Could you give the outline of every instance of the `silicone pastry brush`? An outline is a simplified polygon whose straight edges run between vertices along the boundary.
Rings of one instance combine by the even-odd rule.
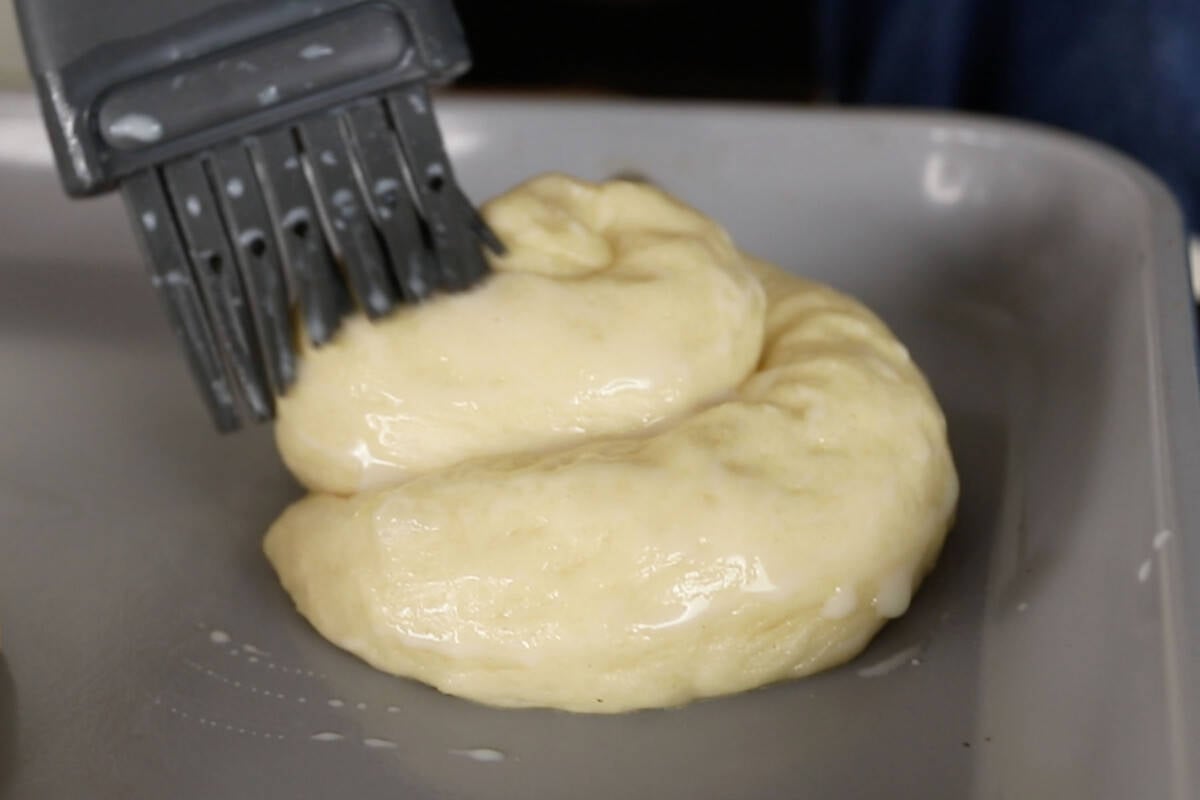
[[[124,0],[17,0],[22,32],[60,174],[68,194],[87,197],[120,188],[158,291],[215,423],[222,431],[273,418],[275,397],[286,392],[297,374],[295,327],[317,347],[331,340],[343,318],[357,307],[373,320],[439,291],[466,290],[488,272],[482,247],[502,249],[456,182],[434,115],[428,86],[452,80],[469,68],[469,55],[457,17],[449,0]]]

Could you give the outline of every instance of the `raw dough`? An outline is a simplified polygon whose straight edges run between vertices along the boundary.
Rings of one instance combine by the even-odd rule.
[[[550,284],[565,305],[578,295],[595,304],[585,324],[636,338],[627,317],[711,328],[689,333],[702,343],[694,356],[672,324],[656,325],[651,357],[632,364],[653,379],[667,352],[686,360],[687,402],[648,389],[604,419],[603,436],[560,434],[563,388],[554,382],[553,400],[519,415],[503,403],[536,395],[542,379],[525,353],[497,350],[497,327],[464,325],[461,351],[516,366],[495,389],[474,384],[479,417],[471,427],[485,442],[441,451],[428,465],[389,471],[396,485],[347,498],[316,493],[291,506],[267,533],[266,552],[301,612],[330,640],[386,671],[418,678],[447,692],[492,704],[606,712],[677,704],[822,670],[856,655],[886,619],[904,613],[914,587],[932,565],[954,513],[958,485],[938,404],[905,349],[866,308],[837,292],[736,254],[720,228],[650,187],[623,183],[596,186],[553,175],[522,185],[484,210],[512,250],[500,267]],[[560,378],[582,361],[581,382],[599,365],[619,381],[621,363],[606,361],[556,308],[531,303],[504,324],[516,328],[561,327],[571,346],[540,354],[548,374]],[[621,291],[639,292],[640,282],[598,293],[631,251],[653,282],[695,270],[686,286],[707,285],[708,291],[644,293],[632,304]],[[362,431],[361,406],[281,420],[293,434],[323,439],[328,426]],[[388,354],[401,369],[419,346],[403,334],[359,327],[350,334]],[[514,300],[503,271],[460,302],[479,315]],[[336,447],[327,462],[314,461],[307,476],[346,475]],[[308,368],[301,374],[300,392],[314,379],[337,381],[344,372]],[[762,339],[746,379],[741,349]],[[444,313],[433,306],[411,312],[412,319]],[[368,377],[390,384],[396,376],[382,373]],[[513,452],[489,455],[500,441]],[[440,422],[454,443],[454,422]]]
[[[550,176],[490,204],[487,219],[512,250],[484,289],[404,310],[374,326],[361,317],[352,319],[332,344],[303,353],[303,380],[278,403],[277,442],[286,464],[310,489],[344,494],[394,484],[407,477],[475,457],[565,446],[591,437],[634,432],[689,411],[736,385],[754,369],[762,344],[763,292],[724,231],[704,216],[662,194],[620,181],[599,187]]]

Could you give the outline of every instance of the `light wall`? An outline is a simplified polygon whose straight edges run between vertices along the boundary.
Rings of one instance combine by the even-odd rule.
[[[0,0],[0,88],[12,88],[27,85],[27,79],[23,53],[17,32],[12,0]]]

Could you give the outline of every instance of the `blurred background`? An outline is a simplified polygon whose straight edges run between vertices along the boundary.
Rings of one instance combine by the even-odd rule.
[[[687,0],[455,0],[473,51],[475,66],[462,83],[469,86],[580,92],[624,93],[644,96],[793,101],[814,101],[818,93],[818,4],[802,2],[786,3],[745,0],[736,4]]]
[[[24,84],[24,60],[15,26],[14,14],[12,6],[9,0],[3,0],[0,4],[0,88],[13,88]]]
[[[1195,229],[1200,221],[1200,0],[827,0],[711,2],[681,0],[457,0],[475,54],[476,66],[464,85],[529,90],[619,93],[648,96],[949,108],[1024,118],[1073,130],[1114,145],[1154,169],[1176,192]]]
[[[1008,116],[1051,124],[1109,143],[1152,168],[1176,193],[1194,231],[1200,228],[1200,0],[741,0],[733,3],[702,0],[456,0],[475,56],[475,67],[461,85],[472,90],[803,103],[948,108]],[[9,0],[0,0],[0,87],[24,85],[23,63]]]

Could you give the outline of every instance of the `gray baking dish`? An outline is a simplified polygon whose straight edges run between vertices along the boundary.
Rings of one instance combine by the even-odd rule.
[[[763,108],[458,99],[442,102],[443,125],[466,187],[481,199],[536,171],[559,169],[594,178],[638,170],[725,223],[744,248],[854,293],[878,310],[910,346],[943,401],[964,486],[960,517],[937,567],[906,616],[890,625],[858,660],[814,678],[675,710],[600,718],[541,711],[494,711],[376,672],[320,639],[293,611],[259,551],[261,533],[298,490],[278,463],[267,428],[222,439],[213,433],[144,275],[116,202],[70,203],[61,196],[29,96],[0,98],[0,425],[0,795],[9,798],[802,798],[1195,798],[1200,657],[1200,407],[1179,215],[1160,185],[1131,163],[1088,143],[1046,131],[963,117],[797,112]]]

